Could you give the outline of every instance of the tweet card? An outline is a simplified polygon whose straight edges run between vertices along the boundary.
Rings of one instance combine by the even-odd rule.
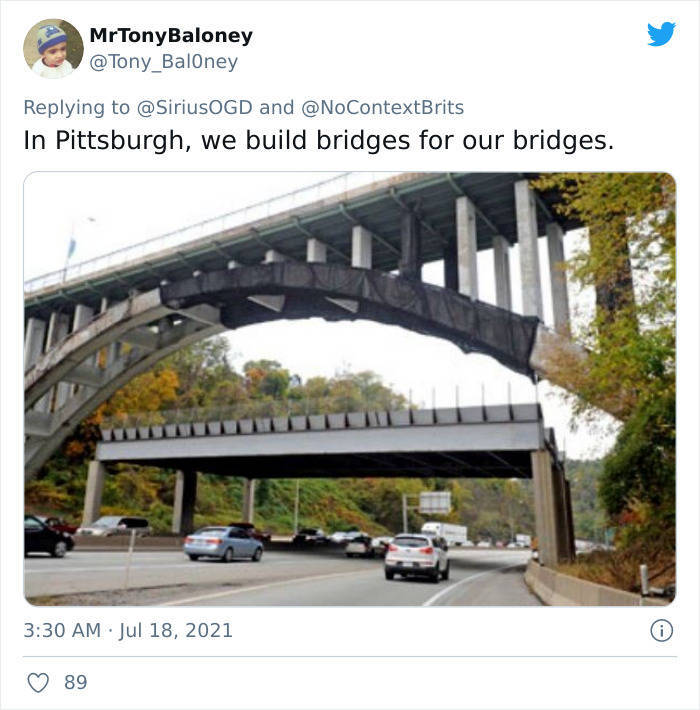
[[[700,709],[698,682],[698,201],[698,5],[685,2],[318,2],[82,3],[6,2],[2,6],[2,153],[0,488],[2,710],[291,708]]]

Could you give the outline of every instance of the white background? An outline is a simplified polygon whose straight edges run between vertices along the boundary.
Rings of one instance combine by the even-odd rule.
[[[407,3],[61,3],[4,3],[2,22],[2,125],[1,358],[2,386],[0,443],[2,598],[2,708],[382,707],[698,708],[698,619],[698,366],[698,15],[696,3],[575,2]],[[22,597],[21,519],[22,501],[22,195],[24,178],[31,172],[74,170],[334,170],[487,170],[491,171],[618,170],[669,171],[678,182],[679,288],[679,352],[678,599],[664,613],[677,630],[672,640],[660,646],[651,639],[648,628],[657,615],[650,608],[600,609],[220,609],[98,609],[32,608]],[[171,127],[195,138],[199,130],[288,127],[408,132],[425,128],[449,132],[561,130],[567,132],[607,133],[614,149],[566,157],[559,153],[535,152],[464,153],[458,146],[450,152],[338,153],[172,153],[165,156],[101,152],[24,152],[23,129],[51,131],[68,127],[158,132]],[[157,75],[90,71],[87,62],[92,51],[158,55],[150,46],[87,46],[83,65],[69,77],[52,83],[30,73],[20,52],[25,33],[37,20],[58,15],[73,23],[87,40],[90,26],[160,29],[170,26],[255,30],[248,48],[178,45],[164,51],[240,56],[235,73],[174,72]],[[319,98],[403,99],[448,98],[465,103],[464,117],[303,120],[205,118],[183,123],[172,119],[79,121],[24,119],[23,99],[136,100],[149,97],[206,98],[221,95],[263,100]],[[22,641],[23,622],[97,620],[110,623],[201,618],[231,620],[237,639],[226,643],[141,643],[122,648],[99,641]],[[81,694],[64,692],[57,681],[40,697],[27,690],[27,672],[88,673],[89,689]],[[663,48],[647,47],[646,22],[659,26],[666,19],[677,23],[674,39]],[[98,659],[107,654],[192,654],[190,659]],[[66,236],[52,231],[52,212],[46,211],[46,244]],[[87,655],[91,658],[30,659],[35,654]],[[217,659],[203,656],[245,654],[278,658]],[[63,176],[48,191],[68,190]],[[155,175],[151,189],[155,195],[163,187]],[[281,658],[288,655],[330,658]]]

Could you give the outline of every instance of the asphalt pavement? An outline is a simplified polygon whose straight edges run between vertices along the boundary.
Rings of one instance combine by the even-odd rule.
[[[524,584],[523,575],[529,552],[514,550],[450,550],[451,570],[450,579],[436,584],[420,579],[384,580],[382,559],[346,559],[340,549],[334,554],[290,549],[283,551],[266,551],[261,562],[237,561],[227,564],[212,560],[189,561],[181,552],[134,552],[128,572],[125,552],[73,552],[62,559],[35,556],[25,559],[25,594],[31,602],[43,604],[240,606],[416,606],[485,605],[523,606],[540,604]]]

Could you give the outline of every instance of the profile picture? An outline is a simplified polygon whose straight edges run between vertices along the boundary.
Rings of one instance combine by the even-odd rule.
[[[28,32],[25,38],[23,48],[24,57],[30,69],[36,74],[44,78],[53,79],[62,78],[69,75],[79,66],[83,56],[84,44],[79,32],[73,25],[63,19],[45,19],[35,24]]]

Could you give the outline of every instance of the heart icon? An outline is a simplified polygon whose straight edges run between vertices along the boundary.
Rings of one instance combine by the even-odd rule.
[[[49,681],[49,676],[45,673],[36,674],[38,673],[30,673],[27,677],[27,681],[31,689],[37,693],[41,693],[47,686]]]

